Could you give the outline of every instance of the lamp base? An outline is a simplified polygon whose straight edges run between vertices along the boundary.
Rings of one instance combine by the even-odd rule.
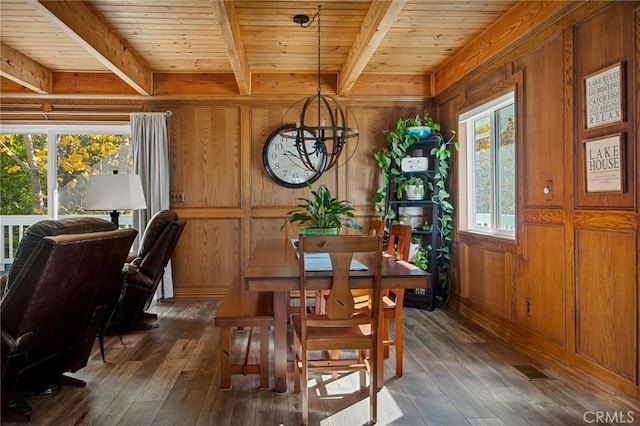
[[[110,213],[112,224],[113,222],[117,229],[119,229],[119,217],[120,213],[118,211],[114,210]]]

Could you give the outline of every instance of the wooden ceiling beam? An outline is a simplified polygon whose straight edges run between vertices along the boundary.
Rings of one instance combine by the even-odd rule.
[[[133,53],[129,50],[125,42],[107,25],[82,1],[70,1],[66,0],[56,1],[28,0],[36,9],[53,22],[62,28],[65,33],[80,45],[106,67],[118,76],[142,95],[152,95],[153,74],[144,63],[137,59]]]
[[[238,16],[233,1],[229,1],[211,0],[212,8],[217,21],[222,40],[223,40],[227,53],[238,87],[240,95],[247,95],[251,94],[251,77],[245,50],[241,35]]]
[[[371,4],[369,8],[354,42],[340,73],[340,79],[337,93],[342,96],[348,95],[364,69],[398,16],[405,4],[407,0],[397,0],[393,1],[383,0],[374,0]]]
[[[47,94],[51,92],[51,70],[4,43],[0,42],[0,75],[12,81],[40,94]]]

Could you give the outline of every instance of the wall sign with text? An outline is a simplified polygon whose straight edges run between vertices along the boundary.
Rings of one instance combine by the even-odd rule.
[[[623,73],[623,63],[618,63],[585,77],[585,92],[586,128],[592,128],[624,121],[623,86],[624,82]]]
[[[624,148],[622,134],[617,134],[596,139],[586,140],[584,143],[585,165],[586,192],[623,192],[625,189],[624,185],[625,181],[624,176]]]

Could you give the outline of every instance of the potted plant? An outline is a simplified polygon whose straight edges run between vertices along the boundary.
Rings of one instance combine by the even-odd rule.
[[[355,222],[355,208],[348,202],[344,200],[337,200],[331,193],[327,186],[323,184],[314,189],[308,182],[307,186],[311,192],[311,197],[307,198],[298,198],[302,203],[297,205],[297,208],[288,212],[284,223],[281,228],[285,227],[287,223],[298,224],[300,227],[298,231],[306,235],[335,234],[344,227],[346,227],[362,231],[362,227]]]
[[[396,191],[399,199],[403,198],[403,194],[407,200],[423,200],[426,193],[426,189],[425,180],[418,175],[412,174],[396,181]]]
[[[408,126],[406,129],[407,133],[415,137],[419,140],[427,139],[433,131],[440,131],[440,125],[434,121],[428,113],[424,113],[426,114],[421,119],[419,115],[414,119],[408,119]]]

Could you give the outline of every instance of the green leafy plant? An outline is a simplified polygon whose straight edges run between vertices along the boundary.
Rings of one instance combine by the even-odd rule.
[[[383,180],[381,187],[377,190],[374,196],[374,203],[377,212],[386,219],[395,219],[395,215],[392,210],[387,211],[385,216],[385,206],[386,192],[389,182],[393,181],[399,190],[403,192],[408,184],[407,180],[401,171],[401,162],[409,147],[419,140],[417,136],[407,131],[407,128],[420,125],[430,127],[433,131],[440,132],[440,125],[434,121],[428,113],[425,113],[421,119],[418,115],[414,118],[400,119],[396,122],[396,127],[392,130],[385,130],[383,133],[383,142],[385,147],[373,155],[382,172]],[[402,196],[400,191],[399,198]]]
[[[431,245],[422,245],[421,239],[415,238],[412,242],[418,246],[415,257],[413,263],[418,267],[428,272],[429,268],[429,258],[431,249]]]
[[[298,198],[302,203],[297,205],[297,208],[288,212],[284,223],[281,228],[285,227],[287,222],[306,227],[324,229],[335,228],[340,229],[346,227],[362,231],[362,227],[355,222],[355,208],[348,202],[344,200],[337,200],[331,193],[327,186],[323,184],[314,189],[308,182],[307,186],[311,192],[311,198]]]
[[[435,184],[438,190],[433,192],[432,202],[439,205],[438,230],[440,237],[440,243],[437,256],[438,262],[441,267],[438,277],[442,288],[442,294],[436,297],[440,305],[446,305],[450,292],[450,281],[451,249],[450,247],[453,240],[454,222],[454,207],[449,201],[450,195],[446,187],[449,171],[449,165],[452,154],[451,147],[459,151],[459,142],[453,140],[455,137],[455,131],[452,131],[452,135],[450,139],[431,150],[431,155],[435,157],[438,162],[435,177]]]
[[[428,182],[427,178],[425,174],[419,174],[415,173],[417,174],[412,174],[403,176],[402,178],[398,178],[396,182],[396,191],[398,199],[403,198],[403,195],[408,195],[408,190],[410,186],[422,187],[422,197],[426,192],[426,188],[429,188]],[[420,192],[420,188],[418,191]]]

